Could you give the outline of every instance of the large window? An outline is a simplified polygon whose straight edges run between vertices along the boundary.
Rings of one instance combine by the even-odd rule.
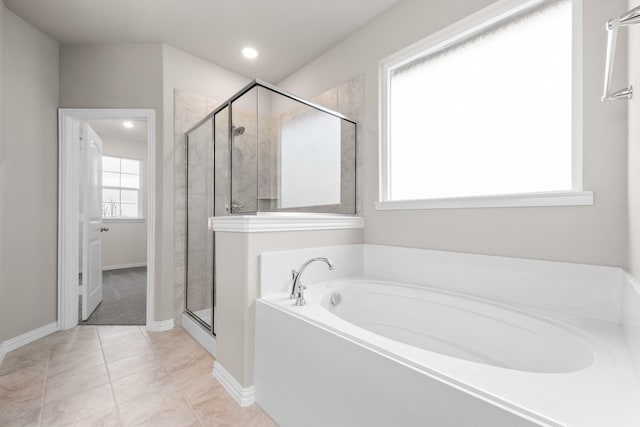
[[[385,60],[381,65],[382,81],[382,182],[380,208],[385,208],[385,202],[410,201],[408,207],[430,207],[429,201],[446,199],[473,200],[499,197],[503,202],[513,195],[521,201],[525,194],[549,204],[549,195],[574,196],[581,191],[581,140],[576,120],[580,115],[574,108],[579,92],[573,45],[576,32],[573,9],[579,0],[524,1],[504,0]],[[562,201],[557,204],[586,204],[591,196],[581,192],[572,202]],[[415,203],[417,199],[427,202],[423,206]],[[444,207],[440,202],[433,207]]]
[[[140,199],[141,177],[141,162],[138,160],[107,156],[103,156],[102,161],[102,209],[104,218],[141,218]]]

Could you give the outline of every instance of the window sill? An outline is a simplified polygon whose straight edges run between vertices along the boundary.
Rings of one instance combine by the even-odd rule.
[[[586,206],[593,205],[593,191],[563,191],[561,192],[529,193],[485,196],[477,196],[435,199],[414,200],[380,201],[375,203],[375,210],[409,210],[432,209],[481,208],[506,207],[533,207],[556,206]]]
[[[103,223],[124,223],[128,222],[137,223],[141,223],[145,222],[145,218],[141,217],[112,218],[108,218],[104,218],[102,219]]]

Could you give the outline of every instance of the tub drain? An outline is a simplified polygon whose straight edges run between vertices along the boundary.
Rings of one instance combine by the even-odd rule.
[[[335,307],[341,303],[342,297],[340,293],[336,291],[337,292],[333,292],[330,298],[330,302],[333,307]]]

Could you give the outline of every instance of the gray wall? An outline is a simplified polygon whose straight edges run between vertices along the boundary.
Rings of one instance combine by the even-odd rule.
[[[640,279],[640,101],[636,92],[633,99],[627,102],[629,106],[628,139],[628,194],[629,216],[629,252],[628,267],[630,272],[636,279]],[[640,48],[640,26],[628,26],[629,42],[629,78],[628,83],[637,88],[640,84],[640,57],[637,53]],[[629,0],[628,9],[640,5],[640,0]]]
[[[604,24],[611,16],[627,11],[627,0],[598,1],[584,0],[584,127],[584,189],[594,191],[595,204],[588,207],[555,207],[429,210],[417,211],[375,211],[373,206],[378,196],[378,63],[387,56],[492,3],[488,0],[472,0],[463,2],[408,0],[399,3],[326,53],[280,83],[281,87],[304,97],[311,97],[356,75],[364,74],[365,115],[359,128],[362,145],[363,213],[367,220],[364,242],[369,243],[564,261],[610,265],[625,265],[627,261],[627,151],[626,147],[627,129],[626,116],[627,104],[623,102],[603,104],[600,100],[602,87],[606,40]],[[626,54],[617,56],[615,87],[626,84]],[[619,52],[626,50],[626,41],[622,30]]]
[[[171,318],[170,302],[161,290],[170,285],[170,277],[163,276],[163,264],[167,259],[172,239],[168,239],[162,232],[166,220],[162,215],[161,209],[165,187],[161,167],[165,154],[162,149],[163,110],[162,99],[162,49],[160,44],[129,44],[89,45],[65,45],[61,47],[60,58],[60,108],[132,108],[153,109],[156,113],[156,193],[156,237],[155,270],[155,320],[165,320]]]
[[[2,143],[0,147],[0,204],[2,213],[0,231],[0,342],[56,321],[57,268],[57,147],[58,68],[59,46],[55,41],[32,27],[0,4],[3,13],[2,34],[2,103],[3,118],[1,127]]]

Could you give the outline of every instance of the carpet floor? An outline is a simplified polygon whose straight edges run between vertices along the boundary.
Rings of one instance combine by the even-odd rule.
[[[87,325],[146,325],[146,289],[147,271],[145,267],[103,271],[103,301],[85,322],[81,321],[82,306],[82,296],[80,296],[79,313],[80,324]]]

